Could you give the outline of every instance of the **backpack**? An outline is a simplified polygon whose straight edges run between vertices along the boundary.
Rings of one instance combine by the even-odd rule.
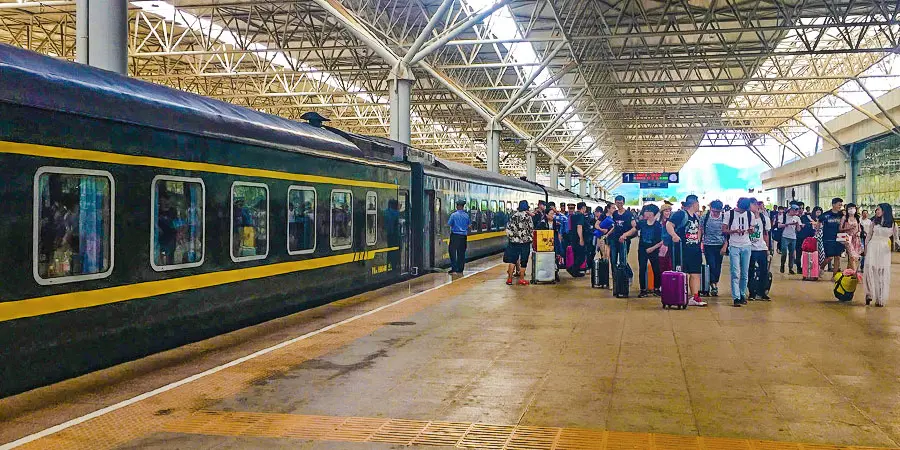
[[[730,215],[728,223],[728,227],[730,230],[733,223],[735,215],[736,215],[734,210],[732,210],[731,212],[730,210]],[[750,210],[747,210],[746,212],[748,219],[748,225],[753,222],[752,221],[752,214]]]

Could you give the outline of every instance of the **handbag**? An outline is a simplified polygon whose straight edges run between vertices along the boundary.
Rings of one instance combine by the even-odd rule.
[[[848,233],[838,233],[836,237],[836,241],[839,242],[844,243],[848,242],[850,238]]]

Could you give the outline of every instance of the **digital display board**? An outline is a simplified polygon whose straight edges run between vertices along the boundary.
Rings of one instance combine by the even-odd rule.
[[[639,173],[623,173],[623,183],[679,183],[679,172],[657,172],[653,173],[645,172]]]

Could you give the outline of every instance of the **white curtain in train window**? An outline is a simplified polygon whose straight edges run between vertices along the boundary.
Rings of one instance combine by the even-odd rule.
[[[111,220],[110,183],[108,177],[70,173],[42,173],[39,178],[39,189],[40,199],[38,215],[38,241],[37,272],[41,280],[103,273],[109,270],[111,262]],[[53,169],[67,172],[71,169]]]

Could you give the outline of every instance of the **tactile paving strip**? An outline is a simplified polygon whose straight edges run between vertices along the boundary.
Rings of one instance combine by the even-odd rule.
[[[553,450],[578,449],[621,450],[876,450],[875,447],[838,446],[783,442],[645,433],[615,432],[598,430],[471,423],[459,423],[380,418],[338,417],[242,412],[200,411],[183,420],[170,422],[163,430],[168,432],[206,435],[297,439],[348,442],[373,442],[403,445],[432,446],[454,446],[458,448]]]

